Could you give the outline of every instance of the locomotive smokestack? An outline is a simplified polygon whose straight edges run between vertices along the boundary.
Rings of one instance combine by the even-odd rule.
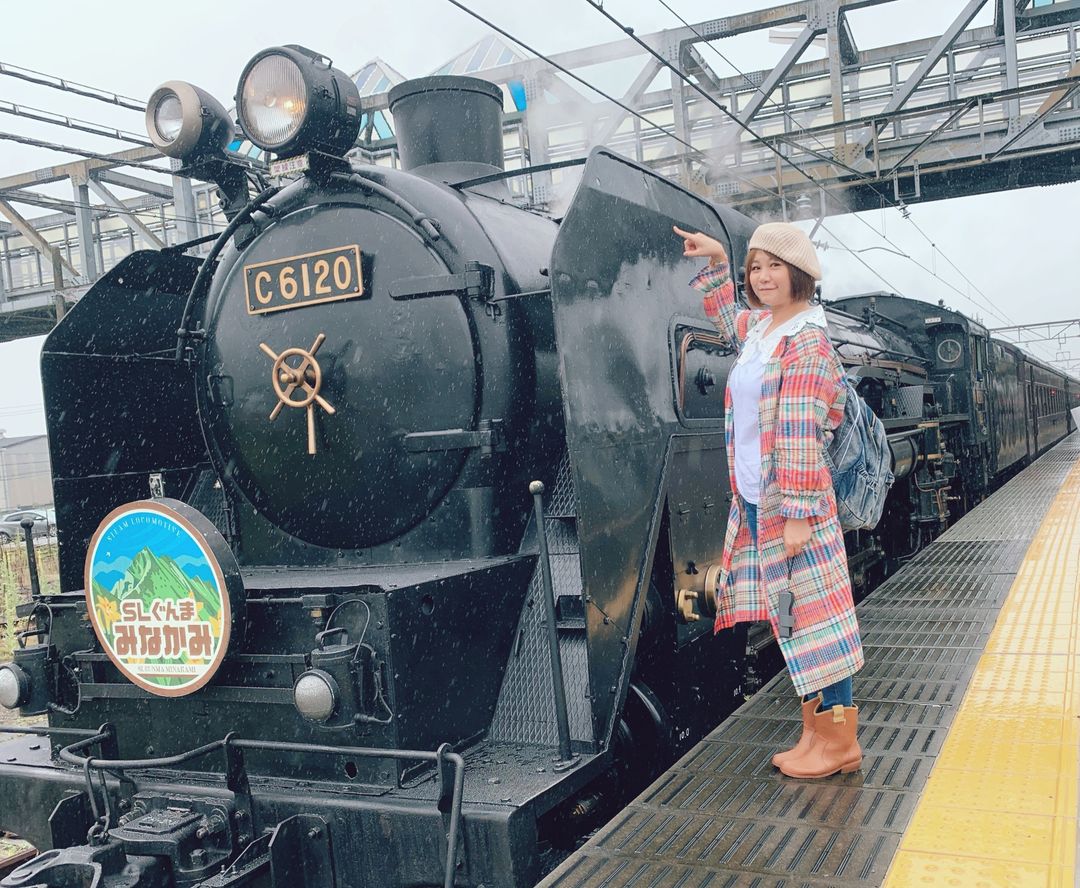
[[[503,169],[502,105],[503,99],[501,88],[487,81],[465,76],[432,76],[406,81],[392,88],[388,97],[390,110],[393,116],[401,162],[404,169],[453,182],[484,175]]]

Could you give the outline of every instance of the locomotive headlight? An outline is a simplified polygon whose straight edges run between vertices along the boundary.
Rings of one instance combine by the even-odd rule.
[[[287,142],[295,136],[303,123],[307,112],[306,87],[299,66],[287,56],[272,54],[261,57],[252,65],[242,82],[239,108],[244,129],[255,144],[269,149]]]
[[[348,76],[333,67],[328,59],[301,46],[289,45],[263,50],[249,62],[241,75],[236,98],[239,121],[246,135],[256,146],[281,156],[290,156],[313,150],[342,155],[352,146],[359,131],[360,101],[357,87]]]
[[[175,94],[166,94],[158,104],[154,113],[153,125],[159,135],[164,141],[172,143],[179,134],[182,128],[183,119],[181,102]]]
[[[146,113],[146,129],[154,146],[164,155],[188,161],[206,155],[220,153],[233,137],[233,126],[226,111],[217,100],[201,89],[183,81],[168,81],[153,92],[148,103]]]
[[[20,708],[29,700],[31,693],[31,681],[29,675],[17,665],[11,664],[6,664],[0,668],[0,705],[8,709]]]
[[[296,682],[293,690],[295,706],[302,716],[312,721],[323,722],[331,718],[337,709],[340,695],[337,681],[328,673],[319,669],[312,669],[303,673]]]

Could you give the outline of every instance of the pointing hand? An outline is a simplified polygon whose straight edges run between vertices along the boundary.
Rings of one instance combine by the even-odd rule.
[[[699,232],[694,233],[683,230],[673,225],[674,232],[684,239],[684,257],[704,257],[715,263],[726,262],[728,258],[723,244],[714,238]]]

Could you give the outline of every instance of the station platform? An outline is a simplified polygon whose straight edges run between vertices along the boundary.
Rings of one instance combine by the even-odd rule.
[[[552,888],[703,888],[836,886],[1055,886],[1078,886],[1078,761],[1080,757],[1080,433],[1074,433],[1003,486],[884,583],[858,607],[867,665],[853,680],[864,766],[858,773],[811,781],[786,778],[770,765],[771,754],[795,744],[801,725],[798,703],[784,671],[703,740],[540,884]]]

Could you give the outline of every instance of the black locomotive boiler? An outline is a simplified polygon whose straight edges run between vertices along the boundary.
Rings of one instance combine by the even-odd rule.
[[[942,305],[932,305],[887,294],[871,294],[835,300],[833,308],[855,315],[871,326],[905,335],[921,358],[926,374],[928,412],[939,426],[947,450],[954,455],[961,471],[951,490],[962,511],[983,497],[1001,477],[1027,463],[1077,427],[1073,412],[1080,404],[1080,383],[1064,371],[1030,355],[1012,343],[992,337],[986,327]],[[896,423],[886,419],[887,427]]]
[[[729,501],[723,441],[723,389],[733,352],[704,318],[670,231],[673,223],[722,235],[738,266],[754,223],[603,149],[592,152],[564,218],[514,204],[502,165],[501,90],[480,80],[434,76],[391,91],[403,170],[373,168],[348,161],[362,111],[354,86],[322,57],[296,46],[259,53],[242,74],[236,107],[246,136],[281,159],[285,184],[248,189],[254,173],[223,152],[233,130],[220,104],[190,85],[172,81],[153,95],[146,115],[154,144],[221,188],[228,224],[204,259],[186,255],[193,244],[133,254],[100,280],[48,337],[42,356],[64,591],[33,598],[21,647],[0,672],[0,703],[49,723],[0,746],[0,827],[23,835],[43,853],[0,882],[3,886],[528,886],[542,874],[541,849],[580,833],[703,735],[752,689],[755,641],[743,630],[711,634],[711,603]],[[931,305],[883,297],[829,309],[833,336],[862,393],[889,424],[897,482],[881,533],[850,535],[852,571],[864,586],[948,523],[960,477],[969,499],[987,490],[1002,463],[964,475],[955,454],[988,453],[967,441],[978,403],[997,403],[991,368],[948,374],[899,310],[937,312]],[[1032,428],[1030,456],[1070,426]],[[1076,381],[1064,380],[1059,390],[1075,403]]]

